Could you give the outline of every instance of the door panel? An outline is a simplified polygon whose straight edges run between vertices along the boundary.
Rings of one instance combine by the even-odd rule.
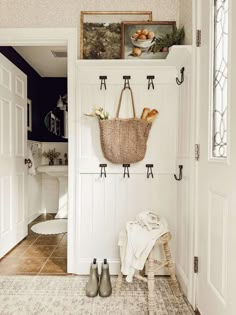
[[[16,104],[15,109],[15,121],[16,125],[15,136],[15,150],[16,156],[20,157],[24,157],[24,151],[25,137],[24,133],[25,127],[25,110],[23,106]]]
[[[202,315],[231,315],[235,314],[236,303],[235,299],[230,298],[231,292],[235,292],[235,276],[233,279],[232,267],[235,263],[235,251],[230,250],[234,241],[232,237],[232,225],[236,225],[235,214],[235,180],[236,166],[235,141],[229,141],[233,136],[233,129],[235,132],[236,117],[232,114],[235,110],[231,104],[230,97],[228,97],[227,106],[228,116],[231,123],[220,127],[227,128],[227,148],[228,156],[215,158],[212,152],[212,130],[214,122],[212,109],[214,102],[213,84],[217,85],[221,84],[222,75],[213,82],[213,41],[214,37],[213,20],[214,5],[215,1],[205,0],[199,2],[199,17],[201,18],[202,40],[202,44],[198,51],[198,67],[199,71],[198,76],[199,83],[198,98],[199,119],[198,128],[198,141],[200,144],[200,160],[197,164],[198,172],[198,243],[199,271],[197,279],[197,290],[196,303],[199,310]],[[228,76],[228,86],[230,86],[231,78],[230,71],[224,70],[224,76]],[[233,94],[233,90],[228,89],[228,95]],[[230,36],[229,43],[234,38]],[[231,69],[234,61],[231,59]],[[219,12],[223,12],[222,7]],[[228,0],[222,2],[227,3]]]
[[[9,212],[11,213],[11,209],[12,205],[11,202],[10,197],[12,193],[11,178],[8,176],[2,176],[0,182],[0,190],[1,194],[0,197],[1,202],[0,202],[1,224],[1,232],[0,230],[1,235],[4,235],[10,231],[11,223],[11,217],[9,216],[7,211],[4,211],[4,209],[8,209],[10,210]]]
[[[4,56],[0,53],[0,221],[0,258],[10,250],[27,235],[27,215],[25,191],[27,169],[24,163],[24,158],[26,155],[26,141],[27,137],[26,130],[27,82],[27,77]]]

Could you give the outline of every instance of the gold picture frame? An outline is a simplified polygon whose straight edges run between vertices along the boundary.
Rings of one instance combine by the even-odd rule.
[[[143,16],[144,18],[143,22],[144,21],[152,21],[152,11],[81,11],[80,18],[80,59],[99,59],[97,58],[84,58],[84,47],[84,25],[86,16],[90,18],[90,20],[92,16],[112,16],[116,17],[120,16],[121,18],[119,22],[121,23],[124,19],[124,17],[126,17],[126,21],[129,14],[133,18],[139,16]],[[145,17],[147,17],[147,20],[145,20]],[[104,23],[104,18],[103,21]]]

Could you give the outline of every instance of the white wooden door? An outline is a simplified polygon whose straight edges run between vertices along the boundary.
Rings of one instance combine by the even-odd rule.
[[[235,182],[236,166],[235,143],[235,127],[236,123],[235,106],[232,95],[236,92],[230,89],[233,72],[229,70],[233,68],[233,62],[229,68],[230,45],[227,50],[227,12],[228,0],[220,1],[200,0],[199,14],[201,18],[202,46],[198,48],[199,66],[199,88],[198,92],[199,122],[200,161],[197,162],[198,170],[198,242],[199,272],[197,278],[197,292],[196,301],[197,307],[202,315],[235,315],[236,304],[235,293],[235,263],[236,259],[235,248],[235,229],[236,225],[235,206],[236,187]],[[214,15],[214,2],[216,3],[217,31],[215,38],[221,50],[215,53],[218,63],[214,64]],[[218,71],[217,80],[212,79],[216,70]],[[229,35],[229,44],[233,36]],[[213,85],[214,81],[217,86],[215,90]],[[213,115],[214,107],[217,112]],[[224,35],[219,33],[223,31]],[[221,55],[223,50],[223,59]]]
[[[10,250],[27,235],[27,218],[25,196],[25,189],[27,168],[24,163],[24,159],[26,155],[26,117],[27,95],[27,76],[15,66],[6,58],[0,53],[0,258]]]

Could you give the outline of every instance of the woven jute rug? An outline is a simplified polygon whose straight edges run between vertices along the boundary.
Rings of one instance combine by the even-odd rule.
[[[102,298],[98,296],[94,298],[89,298],[85,296],[85,287],[88,277],[78,276],[0,276],[0,315],[34,315],[39,314],[45,315],[49,314],[66,315],[72,314],[81,315],[93,314],[102,315],[106,314],[109,315],[144,315],[148,314],[147,303],[147,289],[146,284],[137,280],[130,284],[124,281],[119,294],[115,290],[115,277],[112,278],[113,293],[109,298]],[[194,314],[189,305],[184,297],[176,298],[172,291],[170,278],[157,277],[156,282],[156,315],[189,315]]]

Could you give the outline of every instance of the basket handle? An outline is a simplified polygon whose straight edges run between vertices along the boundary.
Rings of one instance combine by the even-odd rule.
[[[129,90],[131,94],[132,107],[133,111],[133,117],[136,118],[135,108],[134,101],[133,93],[131,88],[123,88],[120,95],[118,106],[116,114],[116,118],[119,118],[119,114],[122,100],[123,93],[126,89],[130,89]]]

